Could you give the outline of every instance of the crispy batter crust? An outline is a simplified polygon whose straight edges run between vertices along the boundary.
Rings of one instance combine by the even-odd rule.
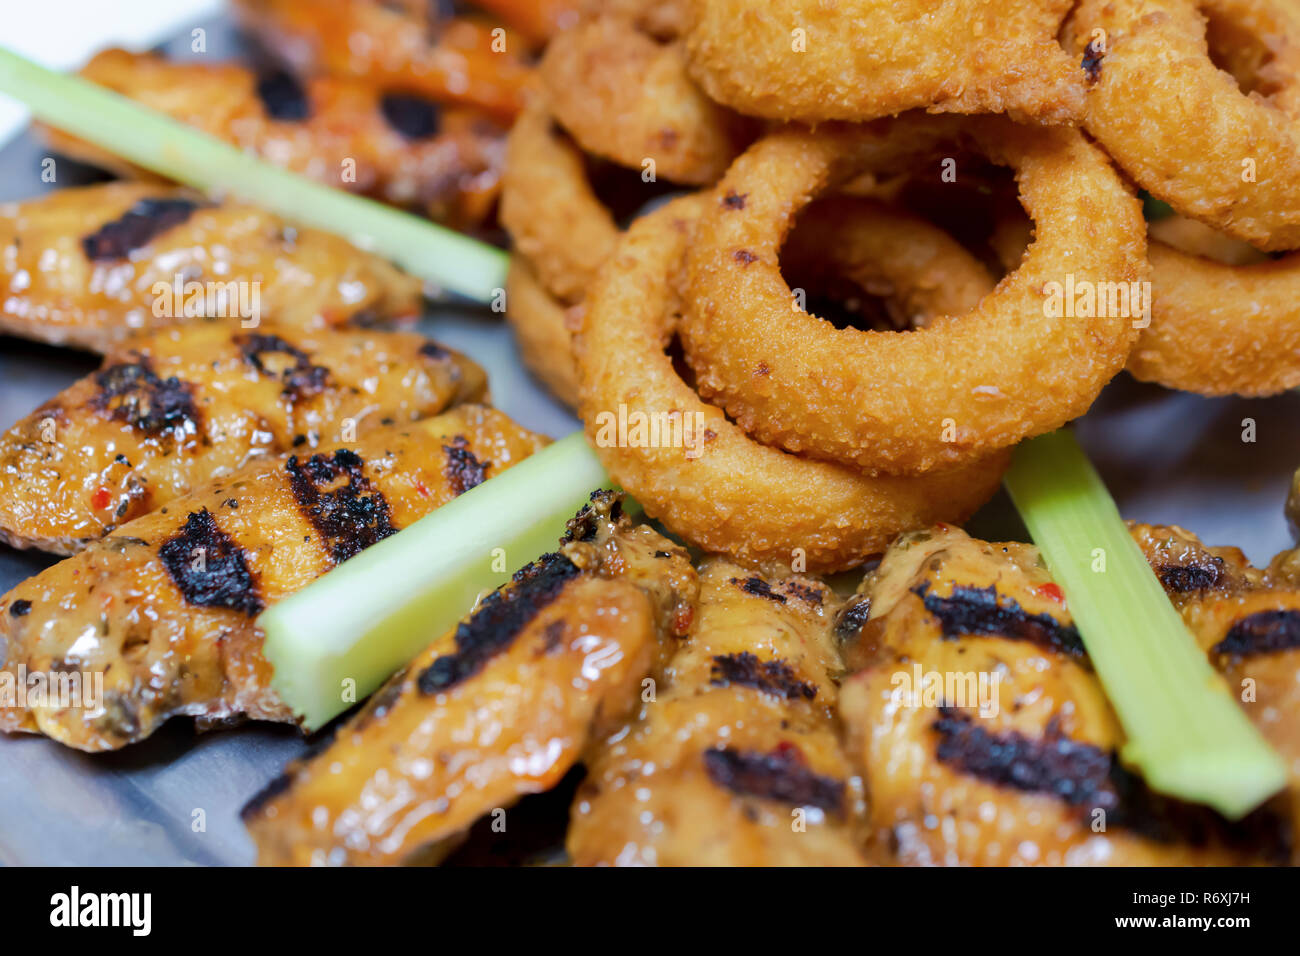
[[[804,459],[755,442],[715,407],[704,403],[679,376],[664,350],[673,336],[675,300],[672,280],[689,245],[694,221],[711,196],[681,198],[634,223],[590,294],[577,349],[582,381],[582,418],[598,455],[611,474],[652,515],[701,549],[727,554],[746,564],[792,564],[802,555],[811,571],[837,570],[855,566],[884,547],[900,531],[939,519],[957,520],[971,513],[993,493],[1006,462],[1005,454],[967,468],[909,479],[869,478],[841,466]],[[634,413],[648,418],[680,413],[688,438],[677,445],[624,441],[609,433],[622,410],[630,422]]]
[[[1133,318],[1118,308],[1077,308],[1071,289],[1130,287],[1146,276],[1145,231],[1139,204],[1100,151],[1074,129],[1018,126],[998,117],[948,123],[916,116],[874,128],[810,132],[793,128],[771,134],[738,159],[718,187],[689,250],[682,341],[702,395],[717,398],[738,424],[763,442],[883,474],[916,474],[968,463],[1030,436],[1053,429],[1085,412],[1103,386],[1123,367],[1137,334]],[[1018,269],[961,318],[916,331],[898,333],[842,329],[791,308],[792,292],[780,270],[779,251],[798,211],[810,198],[866,167],[965,133],[991,160],[1015,168],[1025,208],[1037,222],[1037,237]],[[726,202],[727,195],[747,195],[742,209]],[[1056,310],[1048,299],[1053,282],[1057,291]]]
[[[1154,240],[1150,246],[1153,297],[1151,326],[1141,332],[1127,368],[1138,379],[1205,395],[1269,396],[1300,386],[1300,253],[1259,263],[1234,266],[1191,255]]]
[[[602,15],[556,37],[548,46],[539,69],[553,113],[584,150],[633,169],[642,169],[651,161],[655,175],[683,184],[701,185],[716,182],[742,147],[751,124],[707,98],[687,75],[683,50],[678,43],[661,44],[625,19]]]
[[[1268,0],[1083,0],[1069,23],[1069,42],[1079,55],[1101,30],[1103,49],[1087,98],[1086,128],[1115,159],[1118,165],[1144,188],[1179,211],[1267,250],[1300,248],[1300,70],[1300,14],[1293,3]],[[1214,65],[1206,38],[1207,15],[1268,49],[1267,64],[1261,68],[1242,68],[1238,62],[1249,45],[1237,41],[1235,65],[1246,81],[1260,83],[1255,95],[1243,95],[1236,78]]]
[[[540,98],[532,101],[517,119],[508,138],[506,168],[503,181],[500,214],[501,221],[510,234],[516,250],[529,260],[546,290],[559,299],[570,304],[581,300],[597,271],[617,244],[619,231],[611,213],[595,195],[584,168],[582,154],[556,126],[545,104]]]
[[[686,37],[692,72],[711,97],[745,114],[814,123],[829,120],[868,120],[917,108],[960,113],[1006,112],[1016,118],[1051,123],[1074,123],[1083,110],[1083,74],[1056,41],[1056,34],[1073,0],[942,0],[912,5],[886,0],[770,0],[758,4],[744,0],[691,0]]]
[[[578,372],[572,344],[572,327],[582,306],[565,307],[547,292],[530,263],[519,253],[512,257],[506,281],[507,319],[513,329],[522,360],[533,375],[544,384],[551,393],[572,409],[578,406]]]

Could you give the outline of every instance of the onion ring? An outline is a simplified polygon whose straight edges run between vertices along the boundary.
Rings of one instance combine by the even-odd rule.
[[[994,493],[1008,457],[1002,453],[968,468],[910,479],[866,477],[842,466],[808,460],[754,442],[718,408],[705,404],[678,375],[664,350],[675,330],[673,278],[690,241],[692,221],[709,205],[709,196],[682,197],[633,223],[592,289],[577,342],[581,385],[581,411],[588,437],[607,470],[651,515],[704,551],[725,553],[750,566],[791,567],[801,555],[809,572],[828,572],[852,567],[882,550],[898,532],[937,520],[961,520]],[[672,413],[680,414],[682,444],[602,440],[601,413],[620,414],[629,422]]]
[[[708,99],[688,76],[683,51],[677,43],[661,44],[627,20],[604,15],[559,35],[549,45],[539,67],[552,113],[584,150],[633,169],[644,169],[651,161],[656,175],[680,184],[703,185],[715,182],[745,145],[752,124]]]
[[[770,134],[738,159],[721,183],[692,244],[682,340],[703,396],[718,399],[740,426],[765,443],[886,474],[917,474],[967,463],[1029,436],[1051,430],[1085,412],[1105,384],[1123,367],[1137,333],[1127,308],[1108,306],[1107,290],[1126,294],[1146,275],[1145,234],[1140,205],[1100,152],[1076,130],[1057,127],[1022,127],[996,116],[952,125],[913,117],[873,128],[811,132],[793,128]],[[969,131],[987,157],[1016,170],[1024,205],[1039,223],[1038,237],[1019,268],[961,320],[901,334],[835,329],[823,320],[791,309],[792,293],[781,274],[777,255],[795,214],[810,197],[866,166],[898,158],[899,144],[927,148],[943,129]],[[1105,308],[1076,307],[1075,291],[1102,294]],[[1105,311],[1104,317],[1071,313]]]
[[[1134,378],[1204,395],[1269,396],[1300,386],[1300,252],[1277,259],[1238,267],[1189,254],[1155,240],[1149,247],[1153,292],[1151,325],[1142,331],[1127,366]]]
[[[571,409],[578,406],[578,374],[572,346],[571,310],[553,298],[542,285],[531,265],[517,253],[512,258],[506,281],[507,320],[513,329],[522,360],[531,373],[556,397]]]
[[[1269,0],[1083,0],[1066,31],[1095,78],[1088,95],[1085,127],[1137,183],[1178,211],[1268,251],[1300,248],[1300,13]],[[1250,96],[1243,94],[1236,79],[1211,61],[1206,15],[1242,36],[1253,37],[1270,51],[1266,66],[1243,68],[1240,42],[1235,59],[1247,82],[1259,82],[1263,88]]]
[[[531,102],[517,119],[508,139],[499,215],[517,250],[532,263],[542,284],[552,295],[569,304],[580,300],[599,268],[618,243],[619,230],[609,210],[597,198],[588,180],[580,151],[556,129],[545,104],[539,99]]]
[[[783,121],[867,120],[916,108],[959,113],[1007,112],[1014,117],[1050,123],[1072,123],[1082,115],[1084,100],[1083,75],[1055,38],[1074,0],[932,0],[900,12],[900,4],[878,0],[768,0],[760,5],[747,0],[692,0],[686,39],[693,75],[713,99],[744,113]]]
[[[1266,397],[1300,385],[1300,252],[1275,260],[1194,220],[1175,216],[1148,223],[1152,291],[1151,324],[1141,331],[1126,368],[1137,379],[1208,396]],[[996,225],[992,242],[1006,268],[1015,268],[1032,237],[1032,225],[1022,216],[1004,216]]]

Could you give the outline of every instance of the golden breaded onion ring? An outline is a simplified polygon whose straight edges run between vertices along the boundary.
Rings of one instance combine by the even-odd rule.
[[[1081,56],[1091,79],[1084,125],[1131,178],[1176,210],[1268,251],[1300,248],[1300,11],[1291,0],[1083,0],[1070,22],[1068,41]],[[1261,88],[1252,95],[1243,94],[1236,78],[1211,61],[1206,22],[1235,32],[1229,64]],[[1268,51],[1255,65],[1247,52],[1249,38]]]
[[[827,572],[853,567],[883,549],[898,532],[937,520],[962,520],[994,493],[1008,457],[1002,454],[971,467],[912,479],[869,478],[841,466],[804,459],[754,442],[718,408],[704,403],[679,376],[665,350],[674,332],[676,305],[673,280],[690,240],[693,222],[711,202],[709,196],[680,198],[633,223],[592,289],[577,342],[581,380],[581,412],[589,440],[612,477],[672,531],[704,550],[724,553],[750,566],[792,566],[803,556],[809,572]],[[682,444],[621,441],[609,433],[610,415],[630,422],[680,415]]]
[[[678,43],[660,43],[626,19],[603,15],[558,35],[548,46],[539,68],[552,113],[584,150],[632,169],[647,169],[652,161],[654,174],[676,183],[702,186],[716,181],[743,147],[752,124],[707,98],[688,75],[683,51]]]
[[[867,128],[808,130],[791,128],[772,133],[740,157],[718,186],[689,251],[682,341],[702,396],[718,400],[740,426],[763,442],[881,474],[917,474],[968,463],[1030,436],[1054,429],[1085,412],[1103,386],[1125,365],[1141,320],[1118,297],[1140,305],[1147,270],[1141,206],[1100,151],[1073,128],[1019,126],[997,116],[951,122],[912,116]],[[792,293],[780,270],[779,251],[797,213],[808,200],[854,174],[964,132],[989,159],[1015,169],[1024,206],[1037,223],[1037,238],[1019,267],[966,315],[924,329],[897,333],[843,329],[791,308]],[[1093,306],[1077,302],[1087,288],[1094,292]]]
[[[552,394],[570,408],[576,408],[578,403],[578,374],[572,346],[570,309],[554,299],[542,285],[530,263],[519,254],[512,257],[506,280],[506,317],[514,333],[517,346],[525,366]]]
[[[531,101],[515,122],[508,139],[499,216],[517,251],[529,259],[545,289],[565,303],[579,302],[598,269],[616,246],[620,233],[612,215],[595,194],[587,177],[580,151],[557,129],[545,104],[539,99]]]
[[[689,23],[685,35],[693,75],[712,98],[745,114],[786,121],[868,120],[921,107],[937,112],[979,113],[996,112],[1045,123],[1072,123],[1083,113],[1083,74],[1055,38],[1074,0],[934,0],[909,6],[886,0],[770,0],[689,0]]]
[[[1194,220],[1173,216],[1148,223],[1152,295],[1150,326],[1141,330],[1126,369],[1137,379],[1208,396],[1233,395],[1262,398],[1300,385],[1300,253],[1273,260],[1244,243],[1227,237]],[[996,225],[992,242],[1006,268],[1015,268],[1032,235],[1032,226],[1025,218],[1004,216]]]
[[[1231,395],[1262,397],[1300,387],[1300,252],[1254,264],[1232,265],[1193,255],[1154,240],[1149,246],[1153,294],[1151,326],[1142,330],[1127,366],[1134,378],[1208,396]]]

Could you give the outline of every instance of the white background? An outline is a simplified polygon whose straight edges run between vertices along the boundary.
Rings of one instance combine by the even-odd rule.
[[[122,46],[136,50],[146,49],[173,35],[182,27],[210,16],[222,7],[222,0],[0,0],[0,44],[52,68],[66,70],[78,68],[94,53],[107,46]],[[8,142],[27,123],[26,109],[0,94],[0,147]]]

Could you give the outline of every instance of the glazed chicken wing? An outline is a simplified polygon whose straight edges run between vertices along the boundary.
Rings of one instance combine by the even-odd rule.
[[[1252,567],[1238,548],[1207,547],[1183,528],[1135,525],[1131,531],[1194,636],[1249,718],[1284,759],[1290,786],[1281,801],[1288,807],[1294,833],[1300,834],[1300,550],[1285,551],[1274,558],[1266,570]]]
[[[374,864],[438,860],[451,850],[473,821],[494,811],[502,812],[522,796],[552,788],[576,762],[590,741],[612,731],[630,712],[669,635],[682,629],[697,586],[687,554],[646,526],[631,526],[614,494],[601,491],[572,522],[559,550],[528,565],[506,586],[488,595],[459,625],[440,638],[378,692],[326,749],[293,766],[245,809],[245,820],[258,846],[261,864]]]
[[[419,211],[459,230],[481,224],[493,210],[504,160],[506,127],[472,106],[444,105],[412,93],[380,90],[361,80],[321,76],[300,81],[288,72],[257,73],[240,65],[166,61],[163,57],[114,49],[97,54],[81,72],[83,77],[264,158],[329,185]],[[55,151],[130,177],[140,172],[107,151],[48,127],[45,133]]]
[[[238,0],[234,9],[244,27],[300,75],[325,73],[368,80],[386,89],[415,93],[440,101],[468,104],[508,121],[520,108],[532,74],[521,58],[527,46],[523,39],[498,30],[495,24],[475,18],[431,16],[437,5],[420,5],[404,0],[395,4],[369,0]]]
[[[857,845],[863,812],[861,785],[841,750],[834,713],[840,664],[831,631],[838,601],[823,582],[797,577],[770,581],[722,559],[711,559],[700,572],[701,597],[689,635],[672,658],[657,693],[643,702],[638,719],[597,748],[573,805],[567,845],[574,862],[581,865],[862,865]]]
[[[295,451],[305,457],[323,443],[346,442],[376,425],[408,422],[434,414],[457,402],[483,400],[487,377],[475,363],[416,334],[396,332],[243,330],[229,323],[187,326],[132,340],[108,356],[102,368],[62,392],[0,436],[0,541],[67,554],[219,476],[228,474],[255,457]]]
[[[332,568],[540,449],[547,440],[522,429],[496,410],[464,404],[432,419],[375,429],[348,444],[331,443],[315,453],[264,458],[128,524],[0,597],[0,666],[16,685],[21,674],[102,673],[104,696],[95,706],[59,709],[52,705],[0,708],[0,730],[41,732],[72,747],[89,751],[114,749],[144,738],[171,715],[191,715],[212,721],[240,716],[289,722],[293,717],[269,686],[270,669],[261,652],[263,637],[254,620],[264,608],[298,590]]]
[[[1062,594],[1032,545],[979,542],[952,528],[938,527],[899,538],[844,613],[841,630],[852,647],[850,659],[862,669],[845,683],[840,700],[851,752],[865,774],[871,821],[869,847],[873,857],[887,863],[946,865],[1170,865],[1268,862],[1287,858],[1286,820],[1267,808],[1231,824],[1210,810],[1156,794],[1118,760],[1124,735],[1093,671]]]
[[[353,321],[415,320],[421,308],[421,283],[376,256],[358,250],[343,239],[321,231],[294,227],[261,209],[232,202],[213,202],[185,190],[139,183],[112,183],[63,190],[28,201],[0,204],[0,333],[103,352],[132,334],[212,317],[241,326],[264,320],[312,330]]]

